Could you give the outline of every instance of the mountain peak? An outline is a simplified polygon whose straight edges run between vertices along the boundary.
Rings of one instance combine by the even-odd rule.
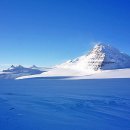
[[[111,49],[114,50],[112,49],[116,50],[117,50],[117,49],[109,44],[102,43],[98,43],[92,48],[97,49],[101,48],[103,50],[107,49]]]
[[[99,43],[95,44],[94,48],[101,47],[107,47],[111,45],[103,43],[102,43]]]
[[[39,68],[35,65],[33,65],[29,68],[35,69]]]
[[[10,68],[11,69],[15,68],[14,64],[13,66],[12,64]]]
[[[92,50],[91,53],[94,53],[101,52],[107,55],[114,53],[119,53],[117,54],[121,53],[119,50],[112,46],[108,44],[100,43],[99,43],[95,45]]]

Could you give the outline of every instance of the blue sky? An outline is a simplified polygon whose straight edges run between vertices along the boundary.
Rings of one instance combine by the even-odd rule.
[[[129,54],[130,54],[130,0],[1,0],[0,3],[0,60],[0,64],[17,64],[30,65],[34,64],[42,66],[49,66],[57,64],[76,57],[81,55],[85,53],[92,47],[94,42],[102,42],[110,44]]]

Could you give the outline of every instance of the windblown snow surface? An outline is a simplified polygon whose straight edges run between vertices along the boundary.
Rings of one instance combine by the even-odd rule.
[[[51,78],[40,78],[21,80],[0,80],[0,130],[130,130],[130,79],[97,79],[73,80],[63,80],[65,79],[59,80],[64,77]]]

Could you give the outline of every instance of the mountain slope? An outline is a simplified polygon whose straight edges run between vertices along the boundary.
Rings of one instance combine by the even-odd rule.
[[[90,71],[105,70],[118,69],[129,68],[130,66],[130,57],[127,55],[114,48],[109,45],[102,44],[98,44],[94,46],[94,47],[90,53],[86,55],[84,55],[80,57],[57,66],[59,68],[66,68],[84,71]]]

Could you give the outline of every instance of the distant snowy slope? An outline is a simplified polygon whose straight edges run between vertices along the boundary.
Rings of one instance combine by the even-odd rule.
[[[80,75],[84,76],[86,73],[80,71],[73,70],[71,69],[60,68],[56,68],[54,69],[53,69],[49,71],[39,74],[33,75],[29,75],[16,78],[19,79],[33,78],[46,77],[50,77],[63,76],[63,77],[66,76],[64,77],[69,76],[82,76]],[[91,74],[89,73],[87,73],[87,74]],[[92,74],[92,71],[91,73]]]
[[[61,77],[68,79],[104,79],[119,78],[130,78],[130,69],[120,69],[108,70],[96,71],[92,73],[84,73],[79,71],[75,71],[67,69],[54,69],[54,70],[39,74],[35,75],[29,75],[16,78],[19,79],[36,78],[40,78],[44,77],[42,78],[49,77],[59,77],[63,78]]]
[[[104,71],[89,75],[79,76],[74,76],[68,79],[106,79],[121,78],[129,78],[130,80],[130,69],[117,69],[115,70],[104,70]]]

